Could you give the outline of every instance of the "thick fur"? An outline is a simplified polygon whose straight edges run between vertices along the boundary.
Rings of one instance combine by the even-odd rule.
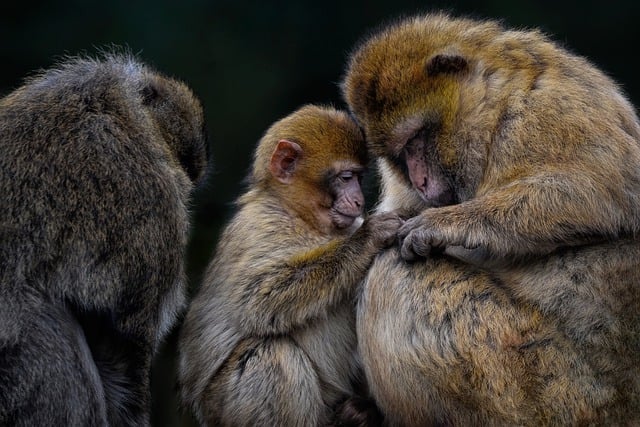
[[[321,201],[327,198],[324,176],[330,164],[346,161],[362,166],[366,161],[366,150],[360,131],[345,113],[322,107],[306,106],[272,126],[258,145],[250,188],[238,201],[239,210],[224,231],[201,288],[190,306],[181,332],[179,379],[185,404],[193,410],[203,425],[254,425],[307,426],[326,425],[333,417],[333,412],[338,404],[356,393],[359,372],[355,352],[355,291],[375,255],[395,237],[400,222],[395,214],[370,218],[356,231],[359,221],[349,230],[329,229],[310,219],[320,211]],[[302,148],[302,157],[293,174],[292,184],[280,187],[267,171],[268,159],[281,138],[295,140]]]
[[[494,23],[450,18],[443,14],[407,19],[371,37],[353,56],[343,86],[345,97],[361,125],[375,154],[384,157],[401,178],[408,182],[398,160],[404,144],[421,129],[427,129],[428,146],[435,146],[434,155],[454,189],[457,204],[426,210],[405,225],[408,243],[419,251],[421,246],[440,241],[469,248],[483,248],[498,258],[549,252],[560,246],[590,242],[595,235],[610,239],[640,232],[640,127],[634,109],[624,97],[617,85],[585,60],[567,52],[536,31],[509,31]],[[452,70],[447,61],[462,61],[464,68]]]
[[[640,228],[640,127],[634,110],[611,80],[585,60],[560,48],[536,31],[507,31],[495,22],[481,22],[435,14],[405,19],[371,36],[353,54],[342,86],[346,100],[366,134],[371,150],[379,157],[383,194],[379,210],[397,210],[412,218],[400,229],[401,246],[378,257],[365,280],[357,317],[359,346],[371,390],[390,425],[633,425],[640,422],[640,245],[635,238]],[[403,152],[405,143],[426,129],[430,165],[436,163],[455,193],[454,204],[437,208],[412,187]],[[411,263],[403,261],[424,254],[428,256]]]
[[[376,259],[366,279],[357,317],[359,348],[372,394],[391,425],[574,425],[583,423],[624,425],[638,422],[638,370],[637,289],[630,286],[640,281],[636,258],[640,253],[638,243],[622,242],[586,248],[574,248],[512,271],[509,277],[500,278],[446,257],[434,256],[424,261],[409,264],[403,261],[398,250],[391,250]],[[513,288],[527,287],[525,292],[536,292],[544,298],[534,300]]]
[[[154,72],[126,54],[108,54],[101,60],[73,58],[28,80],[25,85],[0,100],[0,425],[144,425],[149,423],[150,400],[149,380],[151,356],[184,304],[184,254],[188,230],[188,197],[195,181],[203,176],[207,160],[202,108],[187,86]]]

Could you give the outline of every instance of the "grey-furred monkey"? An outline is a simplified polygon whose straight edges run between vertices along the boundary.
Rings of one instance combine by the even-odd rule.
[[[258,144],[248,189],[238,200],[238,211],[225,229],[200,289],[190,305],[181,333],[180,345],[179,382],[185,404],[195,413],[201,423],[208,425],[314,426],[357,419],[365,425],[378,420],[377,408],[366,405],[366,395],[358,394],[359,370],[355,353],[355,292],[373,258],[383,247],[394,242],[401,221],[396,214],[374,215],[362,221],[364,200],[360,185],[367,159],[366,147],[361,132],[346,113],[331,107],[305,106],[271,126]]]
[[[207,152],[201,104],[183,83],[156,73],[127,53],[105,53],[100,59],[72,58],[27,80],[24,85],[0,100],[0,425],[34,426],[45,425],[66,426],[149,425],[150,402],[149,376],[152,356],[184,304],[184,254],[189,228],[188,208],[190,191],[206,172]]]
[[[379,211],[394,210],[409,218],[399,231],[400,246],[377,257],[365,280],[357,317],[359,347],[372,393],[390,425],[636,425],[640,423],[640,209],[640,126],[635,111],[612,81],[584,59],[566,52],[537,31],[512,31],[493,21],[475,21],[436,13],[404,19],[372,35],[353,53],[342,85],[344,96],[379,162],[383,191]]]

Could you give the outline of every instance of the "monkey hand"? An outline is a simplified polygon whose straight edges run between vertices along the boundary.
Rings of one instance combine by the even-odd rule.
[[[397,235],[399,239],[401,250],[401,256],[408,261],[413,261],[420,257],[427,257],[433,248],[443,249],[451,242],[447,242],[442,232],[433,226],[426,215],[422,214],[407,220],[400,228]]]
[[[397,235],[398,230],[404,222],[396,212],[385,212],[371,215],[366,220],[364,225],[370,237],[372,243],[378,248],[388,247],[394,243]]]

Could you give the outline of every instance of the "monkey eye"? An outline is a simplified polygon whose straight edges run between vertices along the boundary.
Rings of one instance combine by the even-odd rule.
[[[403,148],[402,152],[407,154],[410,156],[414,155],[416,150],[423,144],[426,143],[427,137],[427,130],[424,128],[419,129],[414,135],[409,138]]]
[[[355,178],[361,185],[363,178],[364,174],[364,170],[345,170],[338,173],[337,178],[339,182],[346,183],[352,182]]]
[[[404,154],[408,156],[409,157],[413,157],[417,151],[417,150],[422,142],[420,139],[416,137],[409,140],[408,141],[404,147],[403,150],[402,154]]]
[[[339,173],[339,178],[344,181],[348,181],[352,179],[355,175],[353,172],[354,171],[343,171]]]

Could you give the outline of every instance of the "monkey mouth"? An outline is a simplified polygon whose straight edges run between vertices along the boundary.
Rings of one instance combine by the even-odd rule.
[[[335,210],[331,214],[332,221],[336,227],[341,228],[345,228],[351,226],[357,218],[361,217],[361,212],[355,215],[350,213],[345,213]]]
[[[440,207],[452,205],[458,203],[455,196],[452,192],[443,192],[435,194],[428,194],[424,191],[414,186],[414,190],[418,193],[419,197],[430,207]]]

